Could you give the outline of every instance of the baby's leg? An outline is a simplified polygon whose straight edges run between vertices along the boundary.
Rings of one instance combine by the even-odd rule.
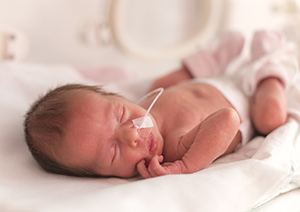
[[[269,77],[261,81],[258,86],[255,94],[251,101],[250,108],[252,121],[254,126],[259,133],[265,135],[269,133],[286,122],[287,116],[286,108],[287,106],[285,92],[285,88],[281,81],[277,78],[273,77]]]
[[[253,61],[273,51],[284,43],[284,38],[278,33],[274,31],[270,31],[262,30],[254,33],[253,39],[251,45],[251,57],[252,61]]]
[[[255,80],[257,84],[256,85],[256,91],[254,96],[251,101],[250,109],[252,121],[254,126],[258,132],[265,135],[269,133],[286,122],[287,115],[286,110],[287,105],[286,101],[285,92],[286,85],[288,80],[283,66],[279,63],[273,62],[268,62],[261,67],[256,74]],[[254,37],[251,45],[251,49],[252,61],[256,60],[271,52],[283,44],[283,39],[280,34],[276,32],[268,31],[259,31],[254,34]]]
[[[217,47],[213,52],[212,54],[216,61],[218,66],[218,74],[222,74],[226,70],[228,66],[233,60],[239,56],[243,48],[244,44],[244,38],[240,33],[236,32],[228,32],[225,36],[221,38],[220,42]]]
[[[221,38],[217,46],[212,50],[201,50],[193,55],[188,57],[183,60],[183,65],[189,72],[194,78],[205,77],[211,77],[217,75],[223,74],[230,62],[232,62],[241,52],[243,48],[244,44],[244,37],[240,34],[236,32],[229,32]]]
[[[213,50],[201,50],[193,55],[190,56],[183,59],[181,68],[155,81],[151,87],[151,90],[161,87],[165,88],[171,86],[180,82],[186,80],[193,78],[214,77],[212,76],[223,74],[230,62],[236,58],[239,55],[243,48],[244,43],[244,39],[242,35],[238,33],[234,32],[229,32],[221,38],[219,42],[217,47]]]

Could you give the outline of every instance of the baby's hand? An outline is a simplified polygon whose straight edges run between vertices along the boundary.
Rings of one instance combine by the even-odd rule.
[[[148,167],[146,167],[145,162],[145,160],[141,160],[137,165],[137,169],[139,173],[140,174],[145,178],[149,178],[154,177],[171,174],[180,174],[181,172],[180,160],[173,163],[171,162],[160,164],[163,160],[163,156],[161,156],[155,155],[151,160]]]

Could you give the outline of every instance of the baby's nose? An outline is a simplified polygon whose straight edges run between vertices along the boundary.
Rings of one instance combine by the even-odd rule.
[[[119,134],[119,139],[124,143],[132,147],[136,147],[138,143],[137,141],[138,139],[138,132],[137,128],[133,126],[132,127],[126,126],[128,127],[124,127],[121,131],[120,136]]]

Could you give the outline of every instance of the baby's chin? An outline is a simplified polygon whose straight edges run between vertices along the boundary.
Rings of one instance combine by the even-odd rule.
[[[163,138],[161,142],[159,142],[157,151],[156,152],[157,155],[162,155],[163,153],[163,151],[164,143]]]

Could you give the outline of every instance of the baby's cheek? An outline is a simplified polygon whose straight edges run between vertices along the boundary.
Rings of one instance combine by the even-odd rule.
[[[124,161],[123,173],[126,173],[127,177],[131,177],[135,176],[139,174],[137,170],[137,165],[140,161],[144,159],[142,156],[143,155],[139,155],[136,153],[137,154],[132,154],[126,158],[128,159]]]
[[[119,173],[115,175],[118,177],[125,177],[123,178],[133,177],[137,175],[138,173],[136,166],[137,165],[130,165],[130,167],[128,163],[127,165],[125,165],[121,168],[119,170],[118,169],[116,173]]]
[[[133,167],[132,168],[127,175],[127,177],[133,177],[138,175],[139,174],[137,170],[137,166],[136,165]]]

